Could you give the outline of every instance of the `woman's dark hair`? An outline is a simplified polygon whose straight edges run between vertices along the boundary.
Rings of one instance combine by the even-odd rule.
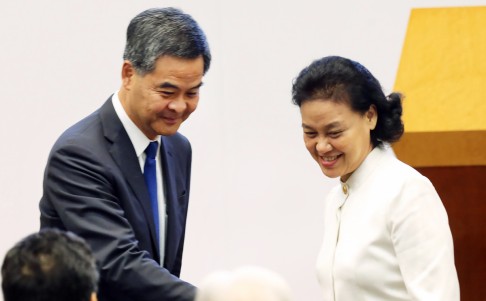
[[[378,115],[378,120],[375,129],[371,131],[371,141],[374,147],[379,146],[384,142],[392,143],[398,141],[403,134],[404,128],[401,118],[402,112],[402,95],[398,93],[392,93],[388,96],[384,95],[381,85],[375,77],[363,66],[359,63],[346,58],[335,56],[328,56],[315,61],[301,71],[294,81],[292,89],[292,99],[294,104],[300,107],[305,101],[322,100],[330,100],[338,102],[347,102],[353,111],[364,114],[368,111],[371,105],[375,105]]]

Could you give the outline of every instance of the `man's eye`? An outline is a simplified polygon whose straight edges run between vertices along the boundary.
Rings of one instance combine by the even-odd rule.
[[[159,92],[165,96],[170,96],[174,94],[174,92],[170,91],[161,91]]]
[[[199,92],[200,91],[189,91],[185,94],[187,94],[187,96],[192,97],[198,96]]]

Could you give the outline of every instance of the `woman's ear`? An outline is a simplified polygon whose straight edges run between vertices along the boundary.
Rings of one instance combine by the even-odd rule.
[[[374,130],[376,126],[378,118],[376,107],[373,103],[365,114],[366,118],[366,119],[370,127],[370,130]]]

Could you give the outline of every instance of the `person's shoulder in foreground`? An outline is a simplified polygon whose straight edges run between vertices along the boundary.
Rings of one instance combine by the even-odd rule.
[[[50,229],[46,229],[30,235],[21,240],[7,252],[2,265],[2,288],[5,301],[63,301],[67,300],[86,301],[96,301],[98,274],[95,260],[89,247],[84,240],[73,233]]]

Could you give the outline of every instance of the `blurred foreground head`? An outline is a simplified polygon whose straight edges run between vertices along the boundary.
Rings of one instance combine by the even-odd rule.
[[[196,301],[292,301],[291,294],[288,284],[282,277],[273,271],[259,267],[248,266],[250,267],[243,267],[231,272],[225,271],[214,272],[206,277],[199,289]]]
[[[64,232],[52,229],[45,229],[37,233],[27,236],[10,249],[6,255],[2,267],[2,287],[5,301],[84,301],[96,301],[98,277],[95,260],[88,245],[81,238],[70,232]]]

